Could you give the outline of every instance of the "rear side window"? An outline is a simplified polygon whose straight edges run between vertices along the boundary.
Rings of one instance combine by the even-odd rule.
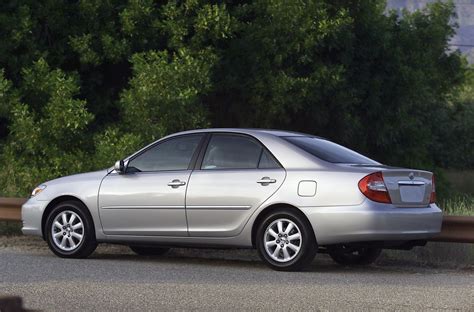
[[[279,168],[280,166],[275,159],[267,150],[263,149],[258,168],[263,169],[268,169]]]
[[[373,160],[347,148],[327,140],[315,137],[296,136],[292,137],[283,137],[284,139],[307,152],[325,161],[333,163],[362,164],[372,164],[376,165],[380,163]]]
[[[278,164],[271,154],[257,141],[249,137],[239,135],[213,134],[210,140],[204,156],[201,168],[206,170],[219,169],[242,169],[273,168],[279,168]]]

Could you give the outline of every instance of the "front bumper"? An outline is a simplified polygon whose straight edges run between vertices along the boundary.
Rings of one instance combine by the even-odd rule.
[[[366,199],[361,205],[353,206],[331,207],[302,207],[300,208],[308,218],[313,228],[318,244],[323,245],[357,242],[382,241],[396,241],[422,240],[430,238],[436,235],[441,231],[442,217],[442,211],[434,204],[424,208],[401,208],[388,204],[377,203]]]
[[[40,201],[33,197],[28,200],[22,207],[21,212],[22,224],[23,222],[22,230],[23,234],[28,235],[42,236],[42,225],[41,225],[43,213],[49,201]]]

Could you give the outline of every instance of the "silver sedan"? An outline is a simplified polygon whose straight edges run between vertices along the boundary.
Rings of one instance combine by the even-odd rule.
[[[23,233],[42,236],[55,254],[61,257],[82,258],[91,254],[99,243],[116,243],[129,245],[139,255],[162,255],[172,246],[217,247],[256,247],[263,261],[276,270],[299,270],[310,264],[317,251],[328,253],[337,262],[344,265],[359,265],[373,263],[383,248],[409,249],[425,243],[427,239],[440,232],[442,213],[435,203],[434,175],[428,171],[388,167],[346,148],[322,138],[311,135],[284,131],[255,129],[203,129],[178,133],[163,138],[147,146],[125,159],[117,161],[114,167],[104,170],[64,177],[44,183],[35,188],[30,199],[22,206]]]

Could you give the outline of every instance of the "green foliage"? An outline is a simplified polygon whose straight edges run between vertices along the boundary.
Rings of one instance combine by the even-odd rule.
[[[15,93],[12,89],[12,84],[9,80],[5,79],[4,73],[4,69],[0,69],[0,117],[7,117],[10,111],[12,106],[13,106],[17,99],[17,95]]]
[[[122,93],[120,104],[124,113],[124,119],[127,124],[127,129],[140,134],[148,141],[156,139],[170,133],[189,128],[197,128],[207,126],[206,112],[201,99],[211,88],[210,76],[212,67],[215,57],[211,52],[206,50],[202,51],[195,56],[191,55],[189,51],[183,49],[172,55],[164,51],[160,52],[151,51],[144,53],[136,54],[132,57],[133,71],[133,76],[130,81],[130,88]]]
[[[91,156],[90,162],[92,160],[94,168],[104,168],[111,167],[114,161],[121,159],[131,154],[143,145],[143,140],[140,135],[129,133],[123,133],[117,128],[108,128],[102,133],[96,135],[93,140],[95,142],[96,150],[95,154]]]
[[[453,7],[452,3],[434,3],[423,10],[412,13],[405,12],[401,18],[393,12],[386,17],[379,14],[367,15],[370,10],[361,10],[358,5],[351,11],[356,25],[356,42],[351,63],[347,89],[353,96],[353,103],[350,107],[352,117],[357,125],[348,141],[358,141],[356,146],[366,153],[389,164],[413,167],[433,166],[433,130],[440,125],[433,122],[445,106],[450,89],[462,82],[464,73],[462,60],[459,53],[448,53],[448,41],[455,31],[449,21],[452,17]],[[360,142],[360,137],[364,138],[364,142]]]
[[[336,120],[339,116],[333,115],[346,105],[344,100],[346,96],[337,91],[344,79],[344,65],[330,61],[329,55],[337,46],[343,44],[351,37],[350,28],[352,21],[346,8],[331,12],[329,5],[322,2],[278,1],[256,1],[251,4],[238,8],[235,13],[239,19],[245,20],[251,18],[248,22],[239,25],[235,39],[230,42],[229,48],[222,52],[222,60],[218,69],[216,91],[217,101],[213,102],[210,111],[214,114],[213,119],[219,126],[277,127],[314,132],[331,127],[331,120]],[[316,127],[308,129],[310,124]],[[327,131],[319,134],[327,135]]]
[[[199,50],[206,46],[212,45],[216,48],[223,40],[232,38],[234,30],[238,23],[231,15],[225,4],[213,4],[208,1],[196,0],[189,0],[180,2],[170,1],[162,7],[162,19],[156,22],[156,26],[165,37],[167,41],[167,48],[175,51],[185,48]]]
[[[448,42],[455,30],[452,2],[435,2],[419,12],[398,14],[386,11],[383,0],[356,0],[290,1],[286,0],[220,1],[189,0],[156,2],[151,0],[69,1],[52,0],[44,1],[20,0],[0,2],[0,130],[0,194],[25,196],[35,184],[66,174],[112,166],[114,162],[153,140],[175,131],[209,126],[266,127],[301,131],[324,136],[360,151],[384,163],[432,169],[438,166],[473,167],[474,97],[470,75],[464,85],[467,66],[458,52],[450,52]]]
[[[467,73],[465,83],[455,90],[449,100],[448,105],[445,105],[437,119],[441,121],[437,124],[442,126],[435,127],[434,133],[439,139],[435,152],[436,162],[445,168],[456,168],[460,169],[467,168],[474,168],[474,68],[470,67]],[[474,187],[471,191],[474,193]]]
[[[86,142],[85,131],[87,126],[94,117],[86,110],[85,101],[77,99],[79,89],[77,80],[58,69],[51,70],[45,60],[41,59],[22,72],[23,77],[21,91],[12,94],[5,106],[10,107],[10,134],[7,144],[4,148],[1,160],[3,169],[0,173],[0,188],[7,194],[13,194],[17,192],[25,193],[30,189],[32,183],[38,183],[45,179],[50,179],[66,173],[72,173],[87,169],[87,163],[84,162],[87,150],[83,148]],[[8,87],[6,93],[12,92]],[[21,92],[22,96],[18,96]]]
[[[0,221],[0,236],[14,236],[21,235],[21,222],[14,222]]]

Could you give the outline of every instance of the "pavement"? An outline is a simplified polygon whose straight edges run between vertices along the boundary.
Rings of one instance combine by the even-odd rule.
[[[396,263],[382,260],[372,266],[361,268],[342,267],[335,264],[325,255],[318,255],[308,271],[302,272],[276,272],[266,267],[258,258],[254,250],[173,249],[168,255],[160,257],[144,257],[133,254],[126,246],[103,245],[88,259],[61,259],[52,254],[42,240],[27,238],[0,238],[0,295],[18,295],[23,297],[25,308],[47,311],[157,311],[191,310],[222,311],[258,310],[267,311],[346,311],[350,310],[379,311],[474,311],[474,272],[472,268],[458,269],[439,267],[430,267],[415,263]]]

